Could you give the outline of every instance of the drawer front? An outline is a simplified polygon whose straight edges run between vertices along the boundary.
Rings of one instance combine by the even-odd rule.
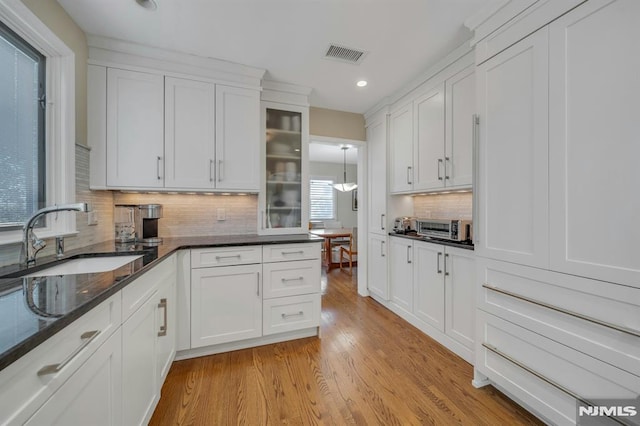
[[[217,248],[195,249],[191,250],[191,264],[192,268],[214,267],[221,266],[262,263],[262,250],[261,246],[239,246],[237,247],[225,247]]]
[[[310,243],[308,244],[293,244],[271,245],[267,245],[263,246],[263,260],[265,263],[272,262],[279,262],[297,260],[303,260],[320,259],[321,253],[321,243]]]
[[[285,297],[282,298],[263,300],[263,334],[268,335],[308,328],[312,327],[316,327],[320,325],[320,314],[321,298],[320,294],[309,294],[309,295]]]
[[[142,306],[157,289],[159,284],[169,279],[176,280],[176,253],[169,257],[142,275],[134,281],[122,289],[122,322],[124,323],[129,316]]]
[[[321,276],[319,259],[306,261],[268,263],[263,265],[263,285],[264,290],[263,297],[267,299],[276,297],[291,296],[320,292],[320,282]]]
[[[0,424],[22,424],[73,374],[120,325],[121,315],[121,293],[117,293],[28,353],[19,360],[0,372]],[[55,371],[55,366],[59,366],[59,371]]]
[[[490,314],[478,310],[477,320],[478,324],[475,368],[486,376],[553,424],[576,424],[576,398],[588,401],[596,401],[602,399],[634,399],[640,391],[640,380],[636,376]]]
[[[478,307],[556,341],[640,376],[640,289],[623,286],[501,262],[478,258],[478,275],[481,279],[479,287]]]

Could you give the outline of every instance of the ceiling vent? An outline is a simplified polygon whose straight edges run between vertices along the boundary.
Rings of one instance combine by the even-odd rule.
[[[367,53],[367,52],[362,50],[351,48],[344,46],[336,44],[331,44],[326,51],[325,55],[325,59],[335,60],[352,64],[359,64],[363,60]]]

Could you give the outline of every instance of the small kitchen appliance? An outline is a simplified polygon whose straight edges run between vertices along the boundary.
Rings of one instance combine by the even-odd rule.
[[[472,240],[472,222],[465,220],[451,220],[429,219],[420,219],[416,219],[416,229],[419,236],[449,240],[454,241],[468,241]]]
[[[117,243],[125,243],[136,242],[145,245],[154,245],[162,243],[162,239],[158,234],[158,222],[163,214],[162,205],[158,204],[128,205],[121,204],[115,206],[116,237],[115,239]]]
[[[397,234],[404,234],[411,233],[415,232],[416,227],[415,222],[415,218],[411,217],[396,217],[394,221],[393,232]]]

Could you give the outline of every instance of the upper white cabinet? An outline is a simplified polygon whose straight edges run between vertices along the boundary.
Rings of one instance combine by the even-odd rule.
[[[415,97],[411,102],[402,104],[391,112],[389,121],[390,193],[399,193],[435,191],[451,188],[467,189],[471,187],[473,166],[473,135],[472,118],[475,111],[475,87],[474,68],[469,55],[430,80],[422,87],[415,91]]]
[[[637,244],[639,237],[640,197],[638,197],[640,145],[638,138],[638,117],[640,113],[640,80],[637,75],[640,64],[636,41],[640,39],[640,2],[633,0],[591,1],[549,24],[550,68],[549,130],[550,218],[550,268],[558,271],[636,287],[640,287],[640,261]]]
[[[164,79],[162,75],[111,68],[107,70],[106,95],[106,140],[106,185],[111,187],[138,188],[158,188],[164,185],[164,172],[163,168],[164,154]]]
[[[547,267],[548,261],[548,29],[543,28],[480,65],[477,69],[478,103],[480,118],[479,147],[479,178],[477,199],[479,203],[475,241],[477,253],[482,256],[539,267]]]
[[[386,164],[387,156],[387,115],[384,113],[380,119],[367,126],[368,167],[369,185],[369,207],[368,212],[369,228],[369,232],[381,235],[388,233],[388,223],[386,198],[387,196],[387,168]]]

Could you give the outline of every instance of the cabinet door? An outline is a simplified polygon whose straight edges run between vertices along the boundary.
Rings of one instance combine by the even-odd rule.
[[[177,286],[175,273],[163,280],[159,287],[155,300],[156,306],[157,365],[157,375],[160,389],[175,357],[177,337],[176,329],[177,325]]]
[[[472,118],[475,113],[475,66],[470,66],[446,81],[446,124],[444,170],[445,186],[458,187],[470,187],[472,183],[473,163],[473,127]]]
[[[116,426],[124,424],[122,417],[122,338],[120,329],[118,329],[49,399],[24,425],[109,425]]]
[[[165,187],[180,189],[214,189],[215,133],[215,84],[184,79],[165,77],[165,150],[166,160],[164,166],[165,174]]]
[[[157,369],[157,334],[158,330],[156,318],[157,312],[157,292],[154,292],[150,298],[134,313],[127,320],[122,326],[122,356],[123,376],[122,386],[123,408],[123,424],[130,425],[146,424],[152,415],[159,398],[160,387],[158,382]]]
[[[390,243],[390,275],[389,273],[391,301],[408,312],[412,312],[413,302],[413,245],[412,241],[406,239],[393,237],[389,239]]]
[[[390,193],[406,192],[413,189],[413,176],[414,172],[413,167],[413,117],[412,104],[410,103],[391,114],[389,119],[390,139],[389,147],[390,189]]]
[[[162,187],[164,183],[164,77],[160,75],[110,68],[107,72],[107,185],[111,187],[154,188]]]
[[[369,234],[368,249],[367,275],[369,279],[367,283],[369,292],[385,300],[389,300],[389,290],[387,274],[387,237],[383,235],[373,234]]]
[[[445,143],[445,84],[441,83],[413,102],[415,117],[414,122],[415,136],[413,158],[414,171],[413,176],[413,189],[418,190],[425,190],[441,188],[445,185],[444,147]]]
[[[477,68],[478,98],[480,115],[478,221],[480,234],[476,236],[476,249],[481,256],[544,268],[548,265],[548,29],[544,27],[481,65]]]
[[[551,269],[563,272],[636,287],[640,287],[640,259],[637,242],[640,238],[640,200],[638,196],[640,145],[638,138],[638,118],[640,114],[640,81],[638,74],[640,63],[636,42],[640,37],[640,2],[632,0],[604,1],[588,2],[552,23],[550,27],[550,178],[552,183],[550,197]]]
[[[261,265],[248,265],[244,266],[236,266],[196,269],[192,270],[192,308],[191,336],[192,348],[200,347],[258,337],[262,336],[262,298]]]
[[[445,295],[445,281],[444,277],[445,271],[444,247],[436,244],[415,242],[414,245],[415,252],[414,257],[415,261],[413,281],[414,289],[413,311],[416,316],[441,331],[445,331],[445,307],[444,303]]]
[[[446,334],[473,351],[474,347],[475,313],[476,304],[475,299],[475,291],[476,273],[474,252],[468,250],[446,247],[444,256],[445,294],[444,304],[446,316],[445,321],[445,330]]]
[[[386,201],[387,191],[387,169],[386,165],[387,153],[387,120],[386,116],[381,120],[376,122],[367,127],[368,166],[369,182],[369,231],[375,233],[384,235],[387,231]]]
[[[221,189],[251,191],[260,191],[260,105],[259,92],[254,90],[216,85],[216,92],[216,188]]]

